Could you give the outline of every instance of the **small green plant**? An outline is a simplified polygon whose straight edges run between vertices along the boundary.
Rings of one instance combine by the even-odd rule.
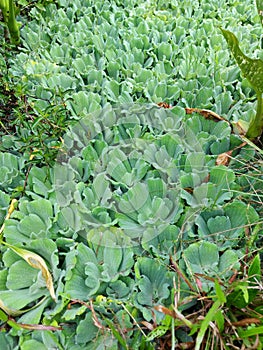
[[[239,42],[236,36],[231,32],[222,28],[220,28],[236,61],[240,68],[244,76],[250,83],[256,93],[257,99],[257,109],[255,117],[250,121],[249,125],[247,130],[245,130],[246,136],[250,139],[254,139],[258,137],[262,134],[263,130],[263,63],[262,59],[252,59],[245,55],[241,50],[239,46]],[[256,5],[257,3],[258,12],[261,19],[261,22],[263,26],[262,20],[263,16],[263,0],[257,0]],[[242,121],[241,123],[240,123],[242,128]]]

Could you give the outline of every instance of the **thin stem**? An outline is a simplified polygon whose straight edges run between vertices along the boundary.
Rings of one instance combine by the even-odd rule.
[[[171,350],[175,350],[175,329],[174,329],[175,327],[174,322],[174,318],[172,318],[172,323],[171,327],[172,327],[171,331],[172,335],[172,341]]]

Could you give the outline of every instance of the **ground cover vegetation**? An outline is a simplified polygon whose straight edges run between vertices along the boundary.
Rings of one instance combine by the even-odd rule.
[[[20,37],[13,37],[4,11],[7,1],[0,1],[2,16],[0,31],[0,117],[0,233],[1,249],[0,292],[0,349],[51,349],[263,349],[262,269],[262,207],[263,161],[260,136],[262,113],[262,42],[262,2],[230,0],[114,1],[67,0],[31,2],[20,0],[16,2],[14,23],[20,27]],[[256,61],[253,72],[246,65]]]

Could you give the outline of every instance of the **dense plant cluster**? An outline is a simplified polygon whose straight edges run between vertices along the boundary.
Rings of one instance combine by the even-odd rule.
[[[260,282],[260,244],[262,233],[262,153],[235,134],[231,125],[240,119],[248,121],[255,110],[255,97],[253,91],[230,57],[224,39],[216,25],[224,25],[232,30],[242,22],[238,35],[248,53],[263,57],[258,46],[261,28],[253,3],[214,1],[148,1],[79,1],[59,0],[33,9],[22,17],[21,45],[13,55],[1,50],[0,63],[5,73],[0,78],[5,91],[0,97],[1,105],[10,99],[7,91],[13,88],[14,107],[8,115],[9,127],[1,124],[0,167],[0,207],[1,241],[0,301],[2,326],[0,349],[117,349],[182,348],[195,345],[198,350],[206,335],[206,343],[226,346],[226,341],[208,329],[210,323],[231,342],[231,325],[225,310],[235,308],[244,309],[252,302],[256,303]],[[249,323],[247,329],[237,328],[238,337],[232,344],[251,346],[257,333],[255,324]],[[195,113],[188,114],[186,107],[209,109],[226,119],[214,120]],[[254,304],[255,313],[243,314],[261,323],[262,307]],[[161,102],[167,102],[169,109],[157,105]]]

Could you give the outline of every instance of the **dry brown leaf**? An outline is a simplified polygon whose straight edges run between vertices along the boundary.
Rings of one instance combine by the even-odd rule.
[[[237,326],[235,327],[245,326],[253,324],[257,324],[261,323],[261,320],[256,318],[247,318],[234,322],[232,322],[232,325]]]
[[[216,122],[220,121],[224,121],[228,123],[231,126],[230,122],[226,119],[220,116],[214,112],[209,110],[204,109],[192,108],[185,108],[186,114],[189,114],[196,113],[200,114],[206,118],[206,119],[213,120]]]
[[[220,154],[218,155],[216,161],[216,165],[222,165],[226,166],[228,165],[230,160],[232,156],[233,151],[237,150],[237,149],[241,148],[247,144],[247,142],[243,142],[238,146],[231,150]]]
[[[225,152],[221,154],[219,154],[216,160],[216,165],[222,165],[226,166],[228,165],[231,158],[230,157],[233,151],[228,151],[230,152]]]
[[[154,306],[154,309],[157,311],[170,316],[175,318],[176,316],[175,312],[161,305],[156,305],[158,306]]]
[[[169,104],[165,102],[161,102],[156,104],[159,105],[157,106],[168,109],[172,108],[172,105]]]
[[[147,329],[151,331],[154,330],[154,326],[150,323],[146,321],[142,321],[141,324],[143,324]]]
[[[180,343],[176,346],[178,349],[185,350],[193,349],[195,345],[195,342],[183,342],[185,343]]]

